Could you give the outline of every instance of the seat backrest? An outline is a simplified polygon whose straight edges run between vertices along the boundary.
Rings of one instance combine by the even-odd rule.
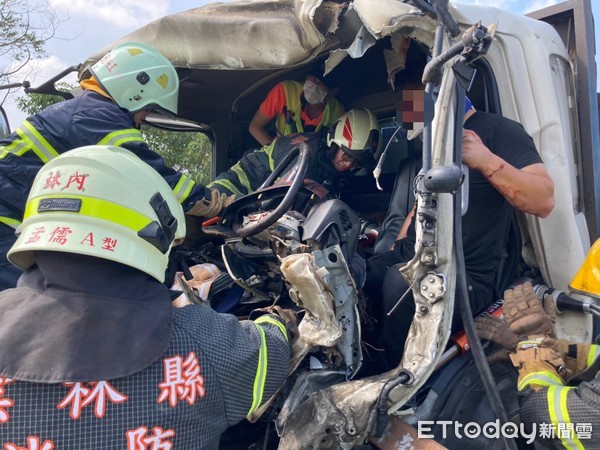
[[[413,207],[415,201],[414,186],[414,180],[421,167],[421,155],[413,155],[402,160],[399,166],[386,216],[381,229],[374,246],[374,254],[381,254],[391,249],[408,214]]]

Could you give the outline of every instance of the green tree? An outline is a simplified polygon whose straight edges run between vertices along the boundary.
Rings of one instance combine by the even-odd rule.
[[[0,0],[0,64],[6,64],[6,66],[0,66],[0,82],[6,82],[11,76],[18,72],[33,58],[45,56],[44,44],[53,37],[60,22],[55,12],[46,0]]]
[[[147,125],[143,125],[141,131],[149,146],[165,159],[166,165],[186,174],[198,183],[206,184],[210,181],[212,144],[210,140],[205,134],[197,132],[171,131],[161,129]],[[42,94],[26,94],[28,95],[17,98],[16,102],[19,109],[29,115],[35,114],[50,105],[64,100],[61,96]],[[60,83],[55,87],[62,91],[69,92],[73,87],[66,83]]]
[[[175,132],[144,125],[141,130],[149,146],[164,158],[166,165],[185,173],[198,183],[207,184],[210,182],[212,153],[212,144],[210,140],[204,133],[196,132],[187,132],[181,131]]]
[[[57,95],[41,94],[28,94],[25,96],[17,97],[16,100],[17,107],[23,112],[29,115],[34,114],[53,104],[64,100],[63,97]],[[57,83],[56,87],[58,91],[70,92],[73,87],[67,83]]]

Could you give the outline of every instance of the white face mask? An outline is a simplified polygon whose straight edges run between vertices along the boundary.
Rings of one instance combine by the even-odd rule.
[[[311,80],[306,80],[304,84],[303,91],[304,96],[306,100],[310,104],[319,104],[324,103],[326,96],[327,98],[328,93],[326,89]]]

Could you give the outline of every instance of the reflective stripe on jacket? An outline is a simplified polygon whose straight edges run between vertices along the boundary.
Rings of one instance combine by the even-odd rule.
[[[170,345],[162,356],[141,371],[121,378],[84,382],[70,380],[60,383],[36,383],[0,376],[0,448],[28,448],[31,439],[37,440],[39,450],[53,448],[65,450],[150,449],[217,449],[220,435],[230,426],[242,420],[272,396],[286,379],[290,354],[290,348],[285,327],[279,319],[272,316],[262,316],[255,321],[239,321],[233,315],[219,314],[207,307],[191,305],[173,309],[173,324]],[[19,295],[18,287],[13,295]]]
[[[160,173],[173,189],[176,196],[185,209],[189,209],[195,201],[204,197],[204,187],[196,185],[189,177],[165,166],[163,159],[149,148],[139,130],[135,129],[131,115],[117,106],[114,102],[92,91],[85,91],[81,96],[52,105],[25,120],[14,132],[0,140],[0,222],[16,228],[22,218],[27,196],[36,174],[42,165],[64,152],[79,147],[97,144],[119,146],[130,150]]]
[[[301,99],[301,94],[303,90],[303,84],[295,81],[287,80],[282,82],[286,98],[286,105],[287,111],[291,111],[293,116],[289,121],[285,112],[278,114],[275,122],[277,131],[279,136],[287,136],[294,133],[304,132],[304,128],[301,119],[302,106]],[[344,108],[342,104],[333,97],[328,96],[322,118],[314,131],[318,131],[325,126],[331,126],[344,113]]]
[[[344,174],[336,172],[324,140],[324,133],[304,133],[299,135],[279,137],[270,144],[245,155],[230,169],[220,174],[209,186],[229,195],[245,195],[255,191],[268,177],[291,150],[298,146],[301,141],[305,143],[314,150],[305,176],[305,178],[325,185],[329,190]],[[292,167],[293,162],[288,165],[288,169]]]
[[[521,397],[520,418],[529,429],[536,428],[536,438],[546,446],[564,449],[600,449],[600,385],[600,373],[593,379],[588,382],[583,382],[577,386],[565,386],[557,374],[547,371],[530,373],[518,383]],[[588,358],[588,367],[593,371],[600,365],[599,354],[600,347],[592,344]]]

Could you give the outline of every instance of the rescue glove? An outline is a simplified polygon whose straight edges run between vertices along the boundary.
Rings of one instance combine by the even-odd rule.
[[[556,312],[553,301],[550,298],[542,303],[536,295],[530,282],[527,282],[517,286],[513,289],[506,290],[504,294],[504,300],[503,315],[510,328],[518,337],[529,336],[544,336],[556,338],[554,326],[556,318]]]
[[[230,196],[224,193],[221,193],[215,189],[207,189],[206,198],[198,201],[193,205],[191,209],[186,212],[186,214],[207,218],[211,218],[217,216],[228,206],[235,201],[235,195]]]
[[[569,376],[565,363],[557,342],[554,326],[556,318],[556,312],[553,300],[540,301],[534,291],[531,283],[527,282],[512,289],[506,290],[504,294],[504,306],[503,311],[504,317],[511,329],[519,338],[515,353],[509,355],[513,364],[519,371],[519,391],[529,386],[535,390],[543,386],[536,381],[542,373],[561,381]]]
[[[573,376],[578,376],[582,375],[585,380],[584,372],[588,371],[590,368],[600,356],[600,346],[592,344],[580,343],[575,343],[562,339],[558,339],[557,342],[558,347],[567,369]],[[597,371],[591,374],[593,379],[593,377]]]
[[[535,378],[541,373],[550,374],[563,382],[571,375],[567,369],[556,339],[541,335],[523,340],[518,343],[516,352],[511,354],[510,358],[513,364],[519,371],[519,391],[528,386],[536,390],[543,386],[535,383]]]
[[[273,305],[265,308],[259,308],[252,311],[250,319],[254,320],[263,314],[271,314],[275,315],[281,319],[285,325],[288,337],[288,342],[292,343],[298,336],[298,325],[300,320],[296,312],[291,309],[283,308],[277,305]]]
[[[510,328],[507,322],[500,318],[489,315],[484,315],[475,319],[475,324],[479,337],[493,342],[511,351],[515,350],[519,341],[518,337]]]
[[[291,309],[286,309],[276,305],[271,307],[274,313],[281,318],[284,322],[288,331],[289,340],[292,341],[298,334],[298,326],[299,320],[296,312]]]

